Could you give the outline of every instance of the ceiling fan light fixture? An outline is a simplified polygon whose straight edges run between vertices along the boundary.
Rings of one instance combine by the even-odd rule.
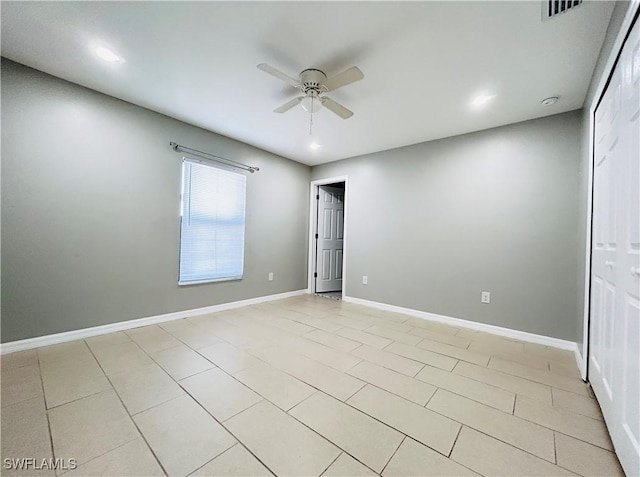
[[[353,112],[331,98],[323,94],[362,80],[365,76],[360,69],[354,66],[336,75],[329,77],[322,71],[315,68],[310,68],[302,71],[296,79],[265,63],[260,63],[257,68],[289,84],[299,90],[304,95],[297,97],[275,109],[274,113],[284,113],[299,105],[310,114],[310,135],[313,123],[313,114],[324,108],[343,119],[347,119],[353,116]]]
[[[306,95],[301,101],[301,105],[303,109],[311,114],[315,113],[321,109],[322,105],[320,99],[317,95]]]

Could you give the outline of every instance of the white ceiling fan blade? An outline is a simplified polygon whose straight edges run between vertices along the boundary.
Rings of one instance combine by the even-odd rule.
[[[331,91],[363,79],[364,75],[359,68],[354,66],[334,76],[329,78],[325,81],[325,85],[327,89],[327,91]]]
[[[283,113],[291,109],[300,103],[304,97],[302,96],[300,97],[294,98],[294,99],[282,105],[274,110],[274,112],[279,113]]]
[[[295,87],[299,87],[299,83],[298,79],[293,78],[280,71],[273,67],[265,63],[263,63],[256,65],[259,69],[273,76],[286,82]]]
[[[323,106],[337,115],[342,118],[346,119],[350,118],[353,114],[353,112],[349,110],[340,104],[330,98],[326,97],[322,97],[321,102]]]

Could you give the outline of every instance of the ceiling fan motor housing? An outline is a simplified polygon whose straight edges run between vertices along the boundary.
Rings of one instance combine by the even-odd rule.
[[[311,91],[314,91],[319,94],[323,92],[324,85],[326,81],[327,77],[323,71],[315,69],[308,69],[300,72],[300,87],[303,93],[307,94]]]
[[[299,96],[276,108],[273,112],[284,113],[299,105],[306,111],[312,114],[323,108],[325,108],[343,119],[347,119],[353,116],[353,112],[324,94],[363,79],[364,75],[357,66],[353,66],[329,79],[324,72],[315,68],[304,69],[297,78],[292,77],[265,63],[261,63],[256,66],[261,70],[283,81],[299,90],[305,96]]]

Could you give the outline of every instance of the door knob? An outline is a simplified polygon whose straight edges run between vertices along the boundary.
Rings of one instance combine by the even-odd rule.
[[[632,267],[631,266],[630,271],[631,275],[634,276],[640,276],[640,268]]]

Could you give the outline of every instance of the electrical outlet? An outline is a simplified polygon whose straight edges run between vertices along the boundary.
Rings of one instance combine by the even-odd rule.
[[[481,302],[487,304],[489,304],[491,300],[491,296],[490,292],[483,292],[485,291],[481,292]]]
[[[364,285],[368,285],[368,276],[363,276],[362,279],[362,284]]]
[[[269,272],[268,276],[268,280],[271,281],[275,280],[274,279],[274,274],[273,272]]]

